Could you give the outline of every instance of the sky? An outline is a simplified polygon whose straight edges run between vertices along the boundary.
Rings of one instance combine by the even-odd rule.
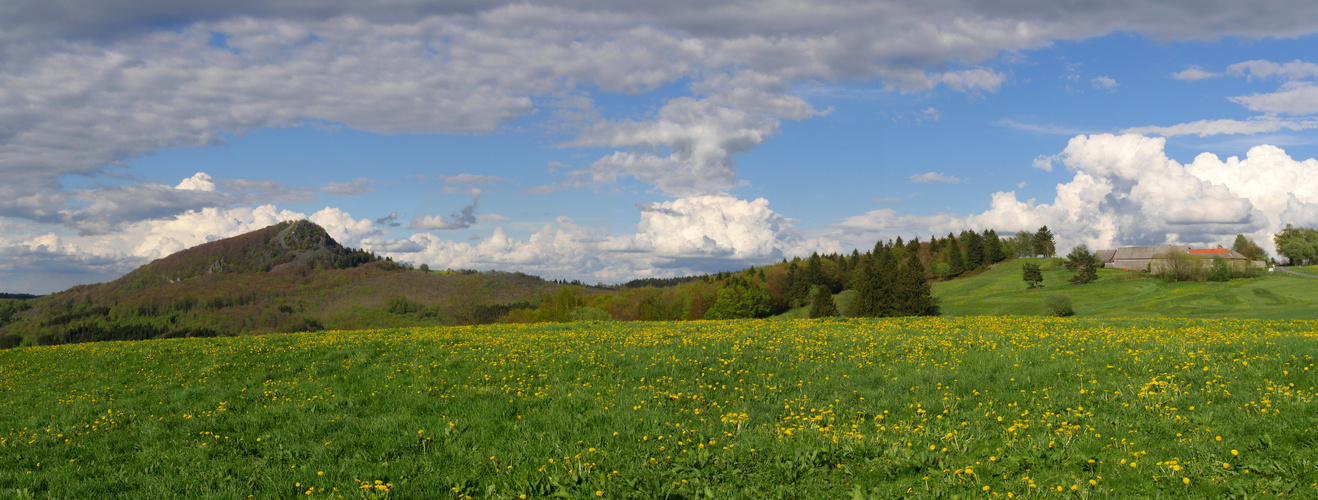
[[[169,2],[110,0],[87,3],[16,0],[0,3],[0,292],[44,294],[111,279],[178,250],[298,218],[317,222],[342,244],[434,269],[508,270],[595,284],[733,270],[801,255],[869,249],[880,239],[940,236],[967,229],[1007,234],[1049,226],[1063,252],[1080,243],[1094,249],[1141,244],[1229,245],[1242,233],[1272,252],[1271,235],[1286,225],[1318,226],[1318,3],[1303,0],[1094,2],[1035,0],[627,2],[422,0]]]

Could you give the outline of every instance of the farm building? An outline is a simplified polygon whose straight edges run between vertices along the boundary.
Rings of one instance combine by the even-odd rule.
[[[1252,262],[1242,254],[1233,250],[1223,248],[1207,249],[1192,249],[1187,246],[1179,245],[1172,246],[1141,246],[1123,247],[1113,250],[1101,250],[1096,253],[1096,257],[1104,263],[1104,267],[1127,270],[1135,270],[1156,271],[1160,266],[1160,261],[1164,261],[1168,255],[1174,252],[1186,253],[1192,256],[1204,259],[1223,258],[1234,266],[1248,266],[1263,267],[1263,262]]]

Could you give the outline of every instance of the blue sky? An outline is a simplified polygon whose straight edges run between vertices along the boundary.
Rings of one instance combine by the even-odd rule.
[[[556,2],[466,4],[441,2],[323,3],[248,1],[205,7],[116,0],[73,11],[45,2],[11,2],[0,8],[0,291],[44,293],[116,277],[173,251],[290,219],[311,218],[348,245],[435,268],[506,269],[594,283],[729,270],[799,255],[870,248],[875,240],[985,229],[1012,232],[1048,224],[1062,247],[1173,243],[1212,247],[1244,233],[1270,249],[1270,235],[1286,224],[1318,225],[1318,113],[1317,8],[1304,1],[1209,5],[1193,2],[1069,6],[1042,0],[1003,7],[997,2],[675,2],[656,5]]]

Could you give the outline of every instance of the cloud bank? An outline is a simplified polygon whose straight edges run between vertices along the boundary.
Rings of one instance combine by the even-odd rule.
[[[898,236],[942,235],[965,228],[1013,233],[1046,225],[1058,236],[1060,249],[1083,243],[1092,248],[1173,243],[1206,246],[1231,244],[1235,234],[1247,234],[1271,253],[1271,235],[1289,223],[1297,225],[1318,225],[1318,178],[1318,159],[1296,160],[1275,146],[1263,145],[1251,148],[1245,158],[1230,157],[1224,160],[1210,153],[1201,154],[1185,165],[1165,156],[1165,139],[1134,134],[1096,134],[1075,136],[1057,157],[1073,175],[1069,182],[1058,184],[1051,204],[1018,199],[1013,191],[993,193],[989,210],[978,214],[909,215],[886,209],[851,217],[836,225],[830,236],[847,246]]]

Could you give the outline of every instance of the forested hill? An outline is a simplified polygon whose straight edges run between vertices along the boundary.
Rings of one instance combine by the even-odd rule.
[[[196,246],[149,263],[112,282],[77,286],[62,292],[26,300],[0,299],[0,349],[22,344],[48,344],[108,340],[133,340],[182,336],[208,336],[266,332],[374,328],[428,324],[466,324],[496,321],[514,307],[532,307],[542,296],[563,286],[521,273],[458,271],[423,272],[364,251],[341,246],[317,224],[303,220],[282,223],[249,233]]]

